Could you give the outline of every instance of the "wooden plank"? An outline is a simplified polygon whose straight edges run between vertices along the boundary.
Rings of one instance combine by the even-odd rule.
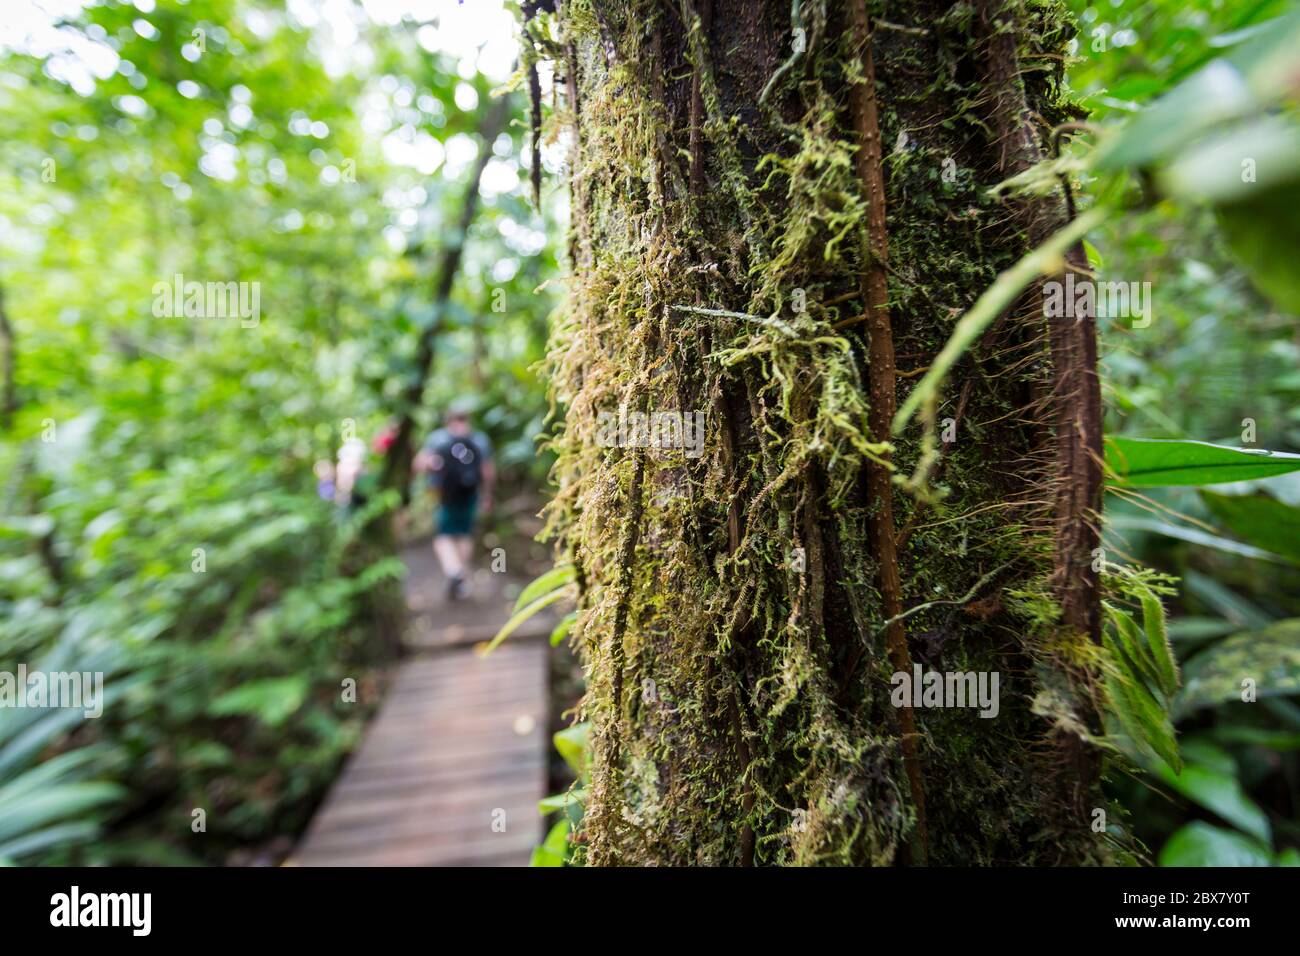
[[[335,785],[325,806],[329,807],[334,797],[383,793],[394,795],[406,793],[419,793],[432,787],[461,785],[467,783],[494,783],[511,779],[518,775],[520,766],[536,771],[545,771],[546,759],[543,754],[530,755],[507,766],[467,766],[461,763],[432,768],[419,766],[407,768],[401,773],[389,773],[384,778],[358,776],[353,779],[340,779]]]
[[[363,741],[321,807],[289,863],[293,865],[336,866],[525,865],[542,835],[537,803],[545,794],[549,746],[547,730],[547,647],[543,641],[504,645],[484,659],[467,647],[446,649],[404,662]]]
[[[484,865],[479,861],[490,860],[490,865],[525,866],[537,841],[533,837],[506,833],[467,841],[458,845],[430,846],[417,843],[392,844],[370,849],[353,849],[336,853],[316,854],[309,850],[290,861],[290,865],[317,866],[382,866],[386,867],[463,866]]]

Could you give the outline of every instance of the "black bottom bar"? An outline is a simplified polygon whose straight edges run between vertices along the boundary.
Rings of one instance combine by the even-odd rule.
[[[37,936],[53,939],[75,933],[131,943],[144,938],[176,943],[267,942],[342,944],[422,939],[432,946],[464,947],[462,940],[496,941],[502,934],[518,933],[539,947],[561,942],[578,948],[596,918],[652,931],[658,923],[666,942],[699,925],[738,938],[782,930],[832,939],[852,929],[891,937],[898,931],[926,947],[950,937],[974,943],[1048,931],[1053,939],[1198,934],[1219,941],[1257,930],[1278,932],[1294,924],[1296,871],[1235,869],[722,871],[718,870],[544,870],[282,869],[0,869],[0,903],[6,943]],[[116,921],[116,926],[73,925]]]

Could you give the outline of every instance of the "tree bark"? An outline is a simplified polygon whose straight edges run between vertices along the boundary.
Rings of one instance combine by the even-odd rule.
[[[792,23],[788,0],[570,0],[559,7],[561,71],[574,123],[570,297],[551,341],[557,488],[547,527],[582,582],[579,620],[572,633],[590,676],[580,715],[592,722],[589,803],[580,840],[589,864],[1033,864],[1104,860],[1107,850],[1082,811],[1095,802],[1095,766],[1061,750],[1062,726],[1089,726],[1088,686],[1071,671],[1072,648],[1088,641],[1097,592],[1061,586],[1063,484],[1083,489],[1062,454],[1064,413],[1039,401],[1073,366],[1069,351],[1088,348],[1084,331],[1063,351],[1031,302],[1005,316],[958,368],[928,427],[887,441],[894,406],[946,341],[956,317],[1036,240],[1025,219],[987,195],[1010,172],[998,119],[1007,100],[990,74],[991,43],[1011,43],[1015,132],[1037,148],[1038,126],[1069,119],[1059,69],[1070,26],[1047,4],[990,32],[971,7],[937,2],[894,3],[876,28],[860,2],[802,2]],[[898,701],[896,676],[914,671],[998,676],[997,715],[981,719],[978,708]],[[1091,421],[1086,381],[1064,405]],[[620,428],[638,412],[651,414],[647,428]],[[703,419],[700,444],[682,427]]]
[[[1063,627],[1097,645],[1101,639],[1100,580],[1096,560],[1101,542],[1102,465],[1101,404],[1095,314],[1085,312],[1048,322],[1052,377],[1045,409],[1052,424],[1055,455],[1052,587]],[[1046,157],[1030,118],[1015,37],[1025,18],[1018,4],[1004,0],[979,0],[979,19],[985,38],[986,76],[993,98],[991,117],[1000,145],[1000,166],[1007,177],[1025,172]],[[1097,755],[1076,733],[1057,732],[1051,741],[1060,758],[1051,770],[1057,789],[1061,824],[1082,826],[1094,796],[1099,766]],[[1039,244],[1066,224],[1070,215],[1068,202],[1062,194],[1015,202],[1012,210],[1032,244]],[[1091,279],[1085,250],[1079,242],[1066,253],[1064,269],[1050,281],[1064,282],[1069,273],[1079,282]],[[1086,693],[1086,677],[1066,673],[1077,694]],[[1041,285],[1029,298],[1038,315],[1043,315]]]

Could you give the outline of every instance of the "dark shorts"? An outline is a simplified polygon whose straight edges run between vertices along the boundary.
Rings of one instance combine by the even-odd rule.
[[[479,497],[475,494],[467,498],[449,501],[445,500],[440,501],[436,517],[437,534],[442,535],[464,536],[472,533]]]

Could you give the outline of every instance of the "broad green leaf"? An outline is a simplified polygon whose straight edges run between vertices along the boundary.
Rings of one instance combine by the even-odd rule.
[[[538,806],[539,811],[542,815],[546,815],[563,810],[570,797],[567,793],[561,793],[548,796],[539,801]]]
[[[1168,195],[1223,205],[1257,199],[1300,176],[1300,126],[1277,117],[1266,117],[1243,124],[1230,126],[1176,158],[1158,177],[1162,190]],[[1271,219],[1294,214],[1278,209]]]
[[[1197,441],[1110,437],[1106,439],[1105,459],[1114,483],[1125,486],[1205,485],[1273,476],[1300,470],[1300,455],[1258,450],[1233,448]]]
[[[1180,752],[1186,762],[1200,765],[1230,776],[1236,777],[1238,772],[1237,762],[1230,752],[1214,740],[1209,732],[1188,734],[1180,743]]]
[[[1192,527],[1177,525],[1157,519],[1122,514],[1107,518],[1107,525],[1118,531],[1135,531],[1152,533],[1244,557],[1285,563],[1289,560],[1281,555]]]
[[[1257,102],[1240,70],[1226,60],[1216,60],[1207,65],[1136,116],[1099,146],[1094,166],[1099,170],[1111,170],[1126,167],[1144,167],[1173,156],[1199,134],[1215,125],[1248,115],[1257,108]]]
[[[1230,248],[1261,292],[1291,314],[1300,314],[1300,279],[1297,275],[1293,250],[1300,247],[1300,182],[1293,182],[1273,189],[1259,188],[1233,203],[1220,206],[1218,212],[1220,226]]]
[[[1184,667],[1184,688],[1175,701],[1175,715],[1181,717],[1199,708],[1233,701],[1242,702],[1243,681],[1251,680],[1258,698],[1300,693],[1300,618],[1278,621],[1265,629],[1236,634],[1195,655]]]
[[[1268,849],[1246,835],[1197,821],[1182,827],[1169,838],[1159,852],[1158,865],[1165,867],[1266,867],[1270,865],[1271,855]]]
[[[543,816],[557,812],[564,812],[572,824],[576,825],[581,821],[585,808],[589,792],[584,788],[579,787],[564,792],[546,797],[539,801],[539,811]]]
[[[1198,805],[1212,812],[1228,823],[1255,838],[1265,845],[1271,844],[1272,835],[1267,816],[1243,791],[1235,775],[1200,764],[1188,763],[1179,774],[1164,765],[1157,766],[1157,773],[1167,785]]]
[[[1263,495],[1225,495],[1201,490],[1200,496],[1215,517],[1238,536],[1267,551],[1300,561],[1300,509]]]
[[[1295,49],[1300,48],[1300,11],[1279,18],[1268,28],[1231,51],[1226,57],[1210,62],[1142,112],[1100,146],[1094,164],[1100,170],[1150,166],[1182,154],[1184,149],[1214,127],[1264,111],[1280,100],[1294,96]]]

